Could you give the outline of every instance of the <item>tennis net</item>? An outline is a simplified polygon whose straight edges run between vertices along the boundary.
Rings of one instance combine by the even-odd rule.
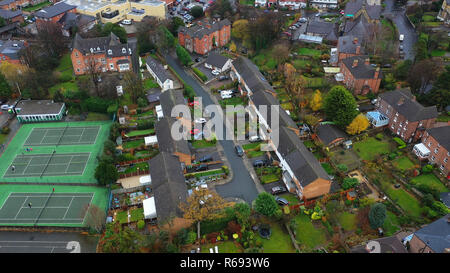
[[[44,210],[53,194],[53,191],[51,191],[45,203],[44,202],[44,206],[41,209],[34,223],[34,226],[36,226]]]

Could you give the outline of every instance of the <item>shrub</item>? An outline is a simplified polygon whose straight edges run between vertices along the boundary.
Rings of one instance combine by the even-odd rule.
[[[398,148],[398,149],[402,149],[406,147],[406,143],[401,139],[398,137],[394,137],[393,140],[399,145]]]
[[[6,127],[2,127],[1,133],[4,134],[9,134],[10,130],[11,131],[9,127],[5,126]]]
[[[422,173],[427,174],[427,173],[431,173],[433,169],[433,166],[428,164],[429,165],[424,166],[422,169]]]
[[[142,98],[138,98],[137,101],[138,106],[141,107],[146,107],[148,104],[147,100],[146,100]]]
[[[196,95],[193,88],[189,85],[186,84],[184,87],[184,92],[185,90],[184,95],[191,101],[193,101],[195,96],[196,96]]]
[[[138,221],[137,224],[137,228],[141,230],[145,227],[145,224],[144,219],[143,221],[142,219]]]
[[[207,77],[205,74],[195,67],[192,68],[195,74],[204,82],[206,82],[208,78]]]
[[[380,203],[375,203],[371,208],[369,214],[369,218],[370,226],[374,229],[378,228],[383,226],[386,216],[386,208],[384,204]]]
[[[450,212],[450,211],[442,202],[438,201],[434,201],[432,204],[432,209],[436,211],[440,216],[444,216]]]
[[[138,122],[137,127],[138,130],[143,130],[150,129],[154,127],[154,122],[150,120],[146,120]]]
[[[397,153],[393,153],[389,154],[388,158],[389,156],[389,160],[392,160],[396,158],[397,157]]]
[[[379,134],[376,134],[375,138],[378,140],[382,140],[384,136],[383,135],[382,133],[377,133]]]
[[[343,164],[338,164],[337,167],[339,171],[343,172],[347,172],[348,170],[348,169],[347,165]]]
[[[355,178],[344,178],[342,186],[342,189],[346,190],[354,187],[359,183],[357,179]]]

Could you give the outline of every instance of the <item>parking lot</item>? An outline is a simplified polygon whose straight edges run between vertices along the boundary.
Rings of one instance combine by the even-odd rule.
[[[197,0],[199,1],[193,0],[187,0],[183,1],[177,2],[178,3],[175,7],[169,8],[169,16],[172,17],[178,17],[182,18],[185,22],[194,20],[193,19],[193,18],[190,20],[186,20],[186,18],[182,17],[189,13],[190,8],[195,7],[193,6],[198,6],[202,7],[204,11],[208,8],[213,1],[209,0]]]

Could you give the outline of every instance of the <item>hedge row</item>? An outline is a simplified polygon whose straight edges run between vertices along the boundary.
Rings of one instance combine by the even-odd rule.
[[[197,68],[194,67],[192,68],[195,74],[204,82],[206,82],[208,78],[207,77],[206,75]]]

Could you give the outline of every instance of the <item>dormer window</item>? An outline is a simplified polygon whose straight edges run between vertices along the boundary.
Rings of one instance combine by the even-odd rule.
[[[92,48],[90,48],[90,52],[93,53],[94,51],[94,49]]]
[[[124,48],[122,48],[122,53],[126,53],[126,49]]]
[[[110,48],[108,51],[108,55],[112,55],[112,50]]]
[[[97,51],[100,51],[100,49],[101,48],[97,47]]]
[[[127,48],[129,49],[129,54],[132,55],[132,53],[131,48]]]

